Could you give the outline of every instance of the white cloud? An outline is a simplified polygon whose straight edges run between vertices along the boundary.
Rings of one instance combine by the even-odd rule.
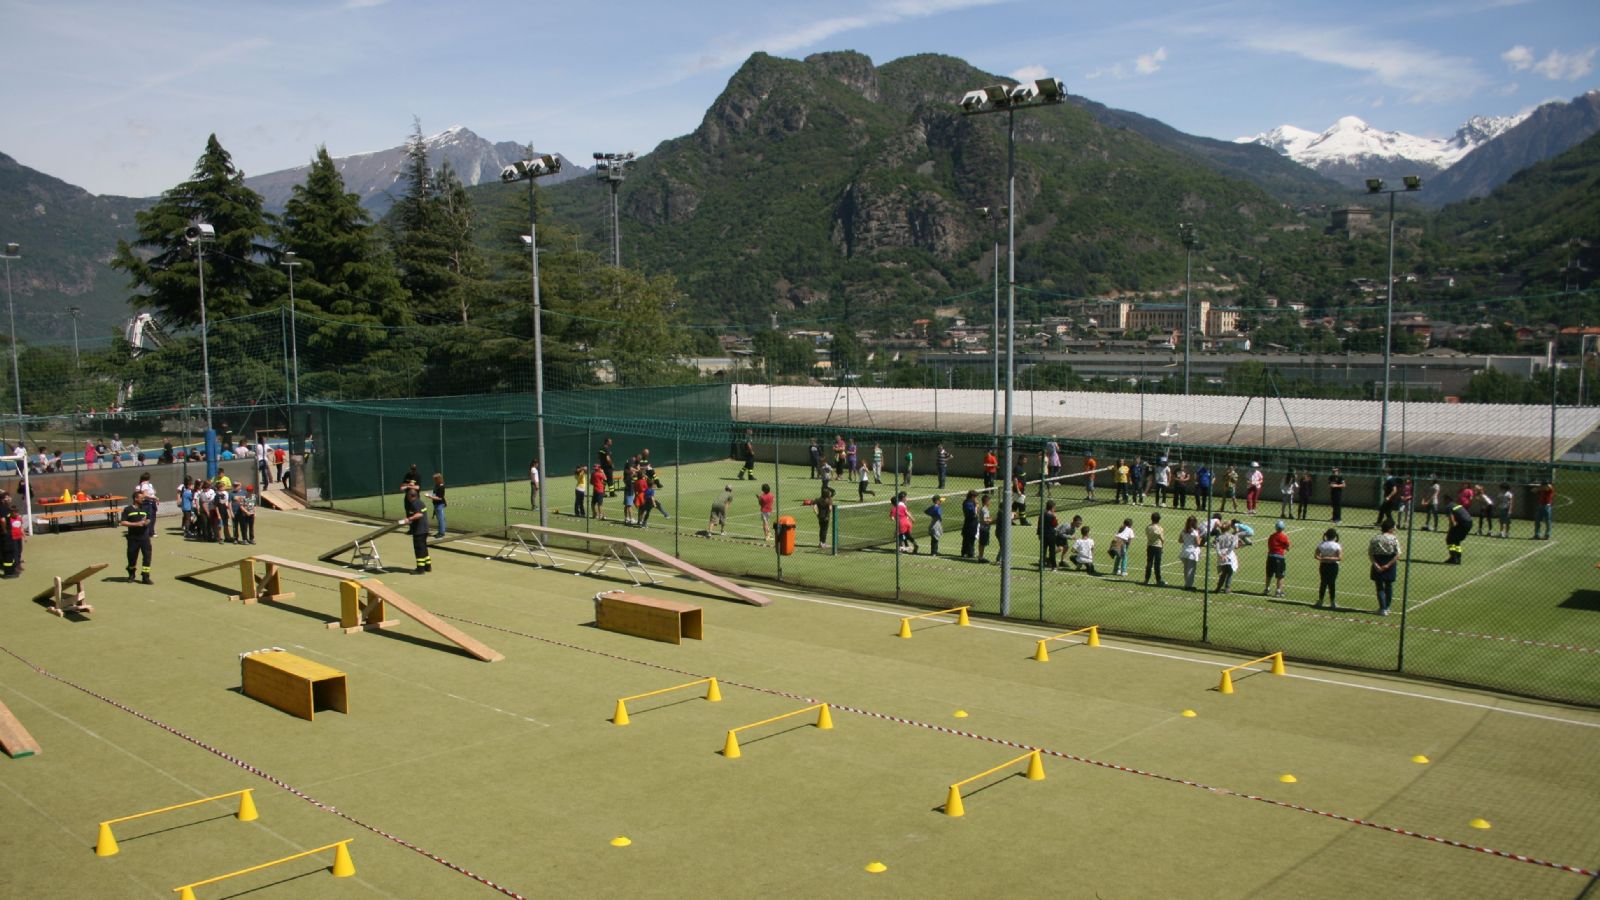
[[[1569,54],[1558,51],[1552,51],[1542,60],[1533,66],[1534,71],[1552,80],[1564,80],[1571,81],[1583,77],[1593,70],[1593,64],[1598,48],[1591,48],[1584,52]]]
[[[1529,47],[1518,44],[1501,54],[1501,59],[1505,61],[1513,70],[1520,71],[1528,69],[1533,65],[1534,55]]]
[[[1150,53],[1142,54],[1135,59],[1135,71],[1142,76],[1152,74],[1160,70],[1161,64],[1167,57],[1167,52],[1164,46]]]
[[[1023,67],[1010,73],[1010,77],[1018,82],[1024,82],[1037,80],[1048,76],[1049,70],[1044,66],[1035,64]]]
[[[1509,82],[1494,91],[1495,95],[1500,96],[1510,96],[1516,93],[1519,87],[1518,82]]]
[[[1406,41],[1378,37],[1350,28],[1305,29],[1292,26],[1277,27],[1257,22],[1252,28],[1229,27],[1219,32],[1221,36],[1258,51],[1296,56],[1306,60],[1366,73],[1374,82],[1401,91],[1403,100],[1412,103],[1447,101],[1472,96],[1487,85],[1488,80],[1470,59],[1441,53]]]

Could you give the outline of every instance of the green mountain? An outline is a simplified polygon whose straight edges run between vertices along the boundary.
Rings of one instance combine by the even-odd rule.
[[[84,338],[102,338],[128,318],[126,279],[107,265],[118,238],[133,235],[135,212],[151,201],[111,196],[97,196],[60,180],[31,169],[0,152],[0,243],[20,243],[22,259],[10,264],[18,337],[30,341],[70,340],[73,329],[69,307],[80,307],[79,333]]]
[[[1006,80],[948,56],[919,55],[876,66],[862,54],[837,51],[794,61],[756,53],[735,74],[692,134],[665,142],[642,160],[620,190],[625,264],[674,274],[702,316],[743,324],[765,323],[774,311],[794,321],[848,317],[858,325],[925,314],[931,302],[985,286],[991,276],[991,228],[973,209],[1004,206],[1007,144],[1005,115],[963,117],[954,102],[965,90]],[[1119,290],[1171,289],[1182,283],[1184,257],[1177,224],[1194,221],[1210,247],[1208,280],[1225,283],[1256,277],[1262,267],[1255,248],[1264,232],[1297,225],[1295,214],[1256,184],[1228,177],[1190,154],[1161,146],[1125,124],[1108,124],[1082,105],[1067,103],[1017,115],[1018,281],[1051,296],[1070,298]],[[575,224],[598,247],[609,247],[608,189],[593,179],[553,187],[543,193],[552,216]],[[474,194],[480,204],[516,204],[515,192],[485,187]]]

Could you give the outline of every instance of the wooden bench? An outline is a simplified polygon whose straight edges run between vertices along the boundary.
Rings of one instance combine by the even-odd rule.
[[[684,637],[699,640],[703,638],[703,612],[702,607],[614,590],[595,595],[596,624],[601,629],[680,645]]]
[[[241,654],[241,680],[244,694],[290,714],[313,721],[316,708],[331,709],[348,714],[348,700],[346,674],[325,665],[276,649]]]

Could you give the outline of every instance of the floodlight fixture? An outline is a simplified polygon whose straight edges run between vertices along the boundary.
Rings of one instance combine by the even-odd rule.
[[[501,179],[504,183],[527,182],[530,220],[530,233],[523,238],[530,250],[532,292],[532,332],[534,347],[535,389],[535,423],[537,459],[545,472],[550,472],[545,450],[543,407],[544,380],[542,346],[542,318],[537,240],[536,216],[537,210],[534,193],[535,179],[558,173],[561,168],[561,160],[557,154],[533,155],[531,143],[529,149],[530,157],[507,166],[502,170]],[[548,507],[544,500],[544,487],[549,479],[541,479],[539,486],[539,520],[541,526],[548,526]]]
[[[1384,180],[1377,178],[1371,178],[1364,180],[1368,193],[1378,193],[1382,191],[1384,187]]]
[[[1403,177],[1404,186],[1406,191],[1416,191],[1421,189],[1422,185],[1422,177],[1415,175],[1408,175]]]
[[[1388,274],[1386,298],[1383,359],[1383,387],[1381,401],[1379,444],[1380,457],[1387,460],[1389,403],[1391,377],[1390,360],[1392,349],[1394,282],[1395,217],[1395,194],[1403,192],[1416,192],[1422,188],[1422,178],[1416,175],[1407,175],[1402,178],[1403,188],[1386,189],[1381,178],[1370,178],[1365,181],[1369,194],[1389,194]]]

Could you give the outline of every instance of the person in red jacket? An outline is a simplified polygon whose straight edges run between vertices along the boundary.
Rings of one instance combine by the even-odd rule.
[[[1287,555],[1290,545],[1290,540],[1287,535],[1285,522],[1280,520],[1275,523],[1275,532],[1267,539],[1266,576],[1262,594],[1266,595],[1271,587],[1274,576],[1277,580],[1275,597],[1283,597]]]

